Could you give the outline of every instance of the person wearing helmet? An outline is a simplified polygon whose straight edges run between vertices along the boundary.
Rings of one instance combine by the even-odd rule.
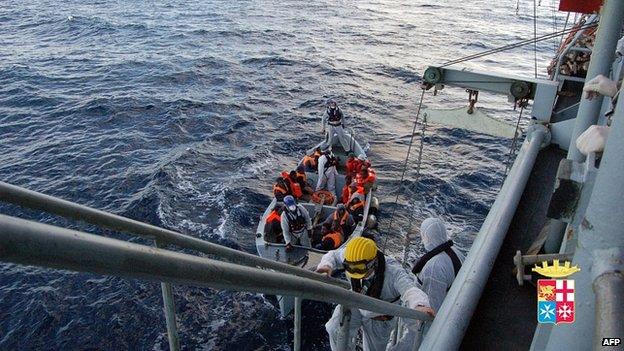
[[[332,213],[325,219],[324,224],[329,224],[331,228],[339,227],[346,238],[350,235],[355,227],[355,222],[353,218],[346,208],[344,204],[338,204],[335,211]]]
[[[312,223],[308,212],[302,204],[297,204],[295,200],[292,196],[289,195],[284,197],[284,210],[281,216],[281,226],[283,235],[287,250],[292,249],[292,245],[297,245],[311,247],[311,244],[309,234],[312,230]]]
[[[334,99],[329,99],[326,104],[326,109],[322,117],[322,123],[323,127],[322,131],[323,135],[328,129],[328,135],[326,143],[326,146],[332,146],[334,143],[336,137],[346,152],[351,150],[350,136],[344,132],[344,117],[342,112]]]
[[[439,218],[428,218],[422,222],[420,229],[421,236],[426,252],[415,264],[412,271],[416,276],[423,289],[429,297],[432,306],[435,310],[439,309],[453,281],[458,273],[464,259],[464,255],[453,245],[453,241],[449,239],[444,223]]]
[[[406,272],[398,262],[390,257],[386,257],[377,247],[374,241],[368,238],[358,237],[352,239],[341,249],[330,251],[323,256],[317,267],[316,272],[330,275],[335,269],[344,268],[351,285],[353,291],[392,303],[402,304],[433,316],[434,312],[430,307],[427,295],[419,289],[413,275]],[[355,339],[358,329],[362,329],[364,351],[385,351],[388,345],[391,332],[395,325],[394,317],[359,309],[352,309],[348,330],[347,350],[355,350]],[[329,335],[331,350],[337,350],[344,342],[344,336],[340,331],[342,320],[342,309],[338,305],[332,316],[325,326]],[[406,327],[406,331],[397,343],[388,349],[392,350],[412,350],[417,331],[416,321],[404,318],[403,323]]]
[[[318,160],[318,178],[317,182],[316,191],[323,189],[326,189],[331,192],[335,194],[336,188],[336,182],[337,172],[336,168],[338,161],[331,151],[332,150],[327,150]]]

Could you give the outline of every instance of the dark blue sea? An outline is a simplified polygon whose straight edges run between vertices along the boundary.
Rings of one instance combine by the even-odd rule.
[[[510,140],[432,125],[425,132],[421,181],[416,183],[417,136],[404,183],[399,182],[420,94],[419,80],[425,67],[533,36],[533,2],[522,0],[516,14],[516,0],[492,1],[479,0],[255,1],[133,1],[39,1],[3,0],[0,7],[0,180],[181,232],[254,254],[254,230],[260,215],[271,199],[271,182],[279,171],[292,168],[305,150],[321,140],[320,118],[326,98],[336,98],[346,115],[346,122],[362,145],[370,144],[369,155],[378,172],[381,207],[379,237],[388,237],[387,254],[401,258],[405,233],[411,233],[410,260],[422,253],[417,227],[429,215],[443,217],[459,246],[468,249],[502,183]],[[0,350],[168,350],[160,287],[156,283],[2,263],[0,267]],[[258,294],[174,286],[181,343],[184,350],[290,350],[292,340],[292,318],[281,320],[274,299]],[[473,69],[531,77],[534,73],[533,47],[529,46],[458,65]],[[328,350],[328,343],[322,327],[332,307],[309,303],[305,305],[304,349]],[[105,236],[149,244],[145,241],[2,203],[0,213],[78,229]],[[518,114],[503,96],[481,94],[478,107],[513,124]],[[461,89],[448,87],[435,96],[426,94],[425,107],[459,107],[467,104],[467,94]],[[565,16],[559,13],[553,23],[553,1],[542,0],[539,6],[538,35],[562,28]],[[556,44],[553,40],[538,44],[539,73],[543,76]]]

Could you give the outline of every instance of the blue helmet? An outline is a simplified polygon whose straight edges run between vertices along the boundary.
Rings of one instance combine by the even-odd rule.
[[[293,211],[297,208],[296,207],[297,204],[293,196],[289,195],[284,197],[284,204],[288,210]]]

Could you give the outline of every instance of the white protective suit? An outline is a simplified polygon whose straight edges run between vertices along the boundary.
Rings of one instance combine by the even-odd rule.
[[[315,190],[317,191],[325,188],[332,193],[336,194],[336,183],[337,171],[335,166],[332,166],[325,169],[325,165],[328,161],[328,158],[326,154],[319,156],[317,169],[318,177],[317,185]]]
[[[311,219],[308,212],[303,205],[299,204],[298,203],[297,207],[305,219],[305,226],[302,230],[297,232],[293,232],[290,230],[290,226],[286,210],[282,213],[280,222],[285,243],[288,244],[299,245],[307,247],[311,247],[310,239],[307,232],[312,230],[312,226]]]
[[[425,293],[419,289],[413,275],[406,272],[396,260],[386,256],[384,280],[380,298],[388,302],[401,303],[407,307],[414,308],[421,306],[429,307],[429,301]],[[363,335],[363,351],[385,351],[388,344],[391,333],[396,324],[396,318],[388,321],[381,321],[370,319],[381,314],[359,309],[352,309],[349,327],[349,335],[348,350],[355,350],[355,344],[354,339],[357,335],[357,330],[362,327]],[[416,321],[409,319],[401,319],[406,329],[396,345],[390,346],[388,350],[396,351],[403,350],[413,350],[417,329]],[[332,316],[325,326],[328,333],[332,350],[337,350],[344,336],[340,331],[340,324],[342,315],[340,306],[336,306]],[[341,268],[344,257],[345,247],[337,250],[330,251],[323,256],[318,267],[329,266],[332,270]]]
[[[327,131],[328,135],[327,140],[323,145],[323,149],[335,144],[335,139],[337,138],[344,150],[347,152],[351,151],[351,138],[349,134],[345,133],[343,128],[344,124],[344,117],[340,118],[340,122],[329,122],[329,114],[326,110],[322,117],[322,121],[323,129]]]
[[[438,311],[455,277],[454,267],[450,257],[443,252],[438,254],[429,260],[418,275],[419,282],[422,282],[422,288],[429,298],[432,308],[436,311]],[[435,218],[427,218],[421,225],[421,238],[427,252],[450,240],[443,222],[439,219]],[[454,245],[451,249],[456,253],[459,259],[463,262],[465,257]]]

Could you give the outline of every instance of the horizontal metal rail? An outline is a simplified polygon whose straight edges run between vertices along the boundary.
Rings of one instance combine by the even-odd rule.
[[[422,350],[454,350],[458,349],[474,312],[515,212],[542,144],[549,132],[545,127],[541,126],[529,133],[521,148],[509,173],[476,238],[466,259],[445,299],[420,348]]]
[[[345,281],[329,277],[283,263],[265,259],[260,257],[169,230],[89,207],[37,192],[3,182],[0,182],[0,200],[33,209],[44,211],[65,217],[83,221],[113,230],[125,232],[157,240],[160,245],[173,245],[220,257],[230,262],[255,267],[260,267],[328,283],[348,290],[351,286]]]
[[[0,214],[0,261],[78,271],[173,283],[269,294],[293,296],[311,300],[340,304],[383,314],[422,320],[432,320],[430,316],[425,313],[353,292],[327,283],[283,273],[275,272],[141,245],[7,216]]]

